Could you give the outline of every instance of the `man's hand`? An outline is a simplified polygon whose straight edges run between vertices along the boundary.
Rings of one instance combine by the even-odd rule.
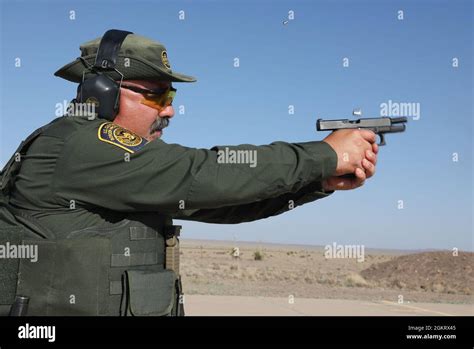
[[[340,130],[332,133],[323,140],[336,151],[338,158],[338,162],[335,174],[331,177],[326,179],[322,183],[324,190],[328,191],[337,190],[347,190],[354,189],[363,185],[366,179],[372,177],[375,172],[375,167],[377,160],[378,146],[376,143],[376,135],[372,131],[366,130]]]

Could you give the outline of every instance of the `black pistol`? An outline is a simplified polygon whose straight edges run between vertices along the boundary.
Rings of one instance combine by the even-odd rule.
[[[341,129],[370,129],[380,137],[380,141],[379,145],[385,145],[385,133],[395,133],[404,132],[406,128],[407,117],[380,117],[378,118],[362,118],[355,120],[344,119],[328,120],[318,119],[316,125],[317,131],[333,131]],[[354,111],[352,115],[361,115],[361,111]]]

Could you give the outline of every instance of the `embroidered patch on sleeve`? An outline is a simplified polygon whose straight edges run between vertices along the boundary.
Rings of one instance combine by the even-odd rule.
[[[138,151],[144,147],[148,142],[147,140],[136,134],[130,131],[123,128],[118,125],[111,122],[107,122],[102,124],[101,124],[98,130],[98,137],[101,141],[112,144],[121,148],[131,153]]]

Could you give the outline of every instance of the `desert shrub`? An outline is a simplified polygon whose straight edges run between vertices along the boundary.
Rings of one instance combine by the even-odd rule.
[[[257,251],[254,252],[254,260],[258,261],[259,260],[263,260],[263,253],[261,253],[261,252],[257,250]]]

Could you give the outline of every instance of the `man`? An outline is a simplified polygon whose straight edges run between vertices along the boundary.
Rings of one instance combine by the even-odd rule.
[[[64,116],[45,126],[28,138],[2,172],[2,202],[0,213],[0,243],[38,247],[37,261],[22,258],[3,261],[1,266],[0,311],[7,313],[16,296],[29,297],[28,315],[183,315],[179,269],[179,227],[172,224],[172,218],[214,223],[240,223],[277,215],[297,206],[328,196],[334,191],[358,188],[374,174],[378,150],[373,132],[358,130],[340,130],[318,142],[296,143],[278,142],[263,146],[248,145],[195,149],[161,141],[163,130],[174,116],[172,101],[175,91],[172,82],[194,82],[195,78],[172,72],[165,47],[158,42],[127,32],[111,31],[102,38],[81,45],[81,57],[58,70],[55,75],[79,84],[77,102],[84,101],[105,109],[104,101],[89,96],[90,89],[102,88],[102,92],[109,95],[117,86],[117,94],[113,111],[96,113],[98,117]],[[225,148],[229,150],[255,151],[259,158],[256,166],[240,163],[221,163],[217,155]],[[103,89],[102,84],[113,84]]]

